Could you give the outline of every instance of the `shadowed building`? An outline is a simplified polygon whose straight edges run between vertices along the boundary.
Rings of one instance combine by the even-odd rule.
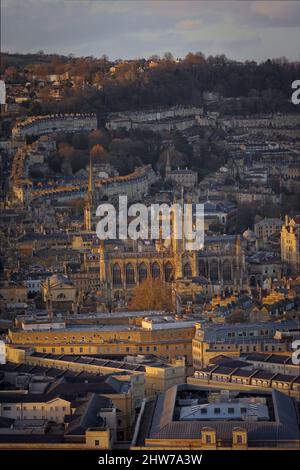
[[[287,449],[299,449],[299,428],[297,408],[294,399],[274,390],[271,395],[234,391],[230,393],[221,389],[217,390],[202,390],[192,385],[182,384],[171,388],[152,402],[144,403],[136,427],[131,449],[202,449],[208,450]]]

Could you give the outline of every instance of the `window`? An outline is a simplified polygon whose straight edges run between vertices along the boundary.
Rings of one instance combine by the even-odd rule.
[[[226,281],[230,281],[231,279],[231,265],[230,261],[226,260],[225,259],[223,266],[223,280]]]
[[[228,413],[230,414],[234,414],[234,408],[228,408]]]
[[[99,446],[100,445],[100,441],[99,440],[95,440],[95,446]]]
[[[186,262],[183,267],[183,277],[186,278],[192,277],[192,272],[191,267],[189,262]]]
[[[246,414],[247,412],[247,408],[242,407],[241,410],[241,414]]]
[[[212,442],[211,436],[210,435],[206,435],[205,438],[205,443],[207,444],[211,444]]]
[[[3,409],[5,411],[10,411],[11,409],[11,407],[9,406],[4,406]]]
[[[121,269],[119,265],[119,264],[116,263],[113,267],[113,285],[120,285],[122,282],[122,278]]]
[[[172,263],[168,262],[167,262],[164,269],[165,273],[165,278],[166,282],[172,281],[173,279],[173,267]]]
[[[147,267],[145,263],[141,263],[138,268],[139,282],[142,283],[146,278],[147,280]]]
[[[132,264],[130,263],[129,262],[126,266],[126,283],[129,284],[134,284],[135,282],[135,277],[134,268]]]
[[[210,271],[210,277],[211,281],[218,281],[219,279],[219,271],[218,264],[216,260],[212,260],[209,267]]]
[[[156,262],[155,261],[152,265],[151,272],[152,270],[152,278],[155,279],[159,278],[160,276],[160,267],[158,263]]]
[[[201,408],[201,414],[207,414],[207,408]]]
[[[200,276],[204,276],[206,277],[207,275],[205,263],[203,260],[199,260],[198,265],[198,271]]]
[[[220,410],[221,412],[220,408],[214,408],[214,413],[216,414],[220,414]]]
[[[241,435],[237,435],[236,438],[237,444],[242,444],[243,442],[243,436]]]

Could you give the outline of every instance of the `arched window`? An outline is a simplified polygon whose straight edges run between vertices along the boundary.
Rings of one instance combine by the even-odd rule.
[[[200,259],[198,263],[198,268],[199,276],[203,276],[205,277],[207,276],[205,262],[204,260]]]
[[[217,260],[212,260],[210,264],[210,277],[211,281],[219,281],[218,263]]]
[[[139,282],[143,282],[146,278],[147,280],[147,267],[145,263],[141,263],[139,266]]]
[[[121,269],[118,263],[113,266],[113,285],[120,285],[122,282],[122,278]]]
[[[183,267],[183,277],[186,278],[192,277],[192,272],[191,267],[189,262],[186,262]]]
[[[168,282],[172,281],[173,279],[173,266],[171,262],[167,262],[165,266],[165,281]]]
[[[231,281],[232,277],[231,272],[231,264],[229,260],[225,260],[223,264],[223,281]]]
[[[152,265],[152,278],[155,279],[159,278],[160,276],[160,267],[158,263],[156,262],[155,261]]]
[[[57,295],[57,299],[61,300],[66,298],[66,295],[63,293],[61,293]]]
[[[126,266],[126,284],[134,284],[135,282],[135,274],[133,265],[130,263],[129,262]]]

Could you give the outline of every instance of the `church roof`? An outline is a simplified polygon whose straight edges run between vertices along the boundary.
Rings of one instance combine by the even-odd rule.
[[[60,273],[50,276],[49,281],[48,281],[51,287],[54,287],[58,285],[66,285],[70,286],[73,285],[71,281],[64,275]]]

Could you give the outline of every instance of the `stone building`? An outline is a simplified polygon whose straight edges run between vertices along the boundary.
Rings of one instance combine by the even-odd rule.
[[[264,218],[264,219],[254,224],[254,231],[256,236],[261,239],[266,240],[272,235],[277,233],[281,230],[282,224],[282,220],[278,218]]]
[[[40,135],[49,134],[55,132],[71,132],[90,131],[97,128],[97,118],[95,114],[66,114],[62,115],[35,116],[29,117],[24,121],[17,123],[12,130],[12,135],[13,139],[24,139],[26,135]]]
[[[178,186],[186,188],[191,188],[197,185],[198,179],[198,174],[194,171],[187,168],[183,169],[179,168],[175,170],[172,170],[169,152],[168,152],[167,156],[167,160],[165,170],[165,179],[173,182],[177,184]]]
[[[155,450],[162,449],[237,450],[279,449],[299,449],[299,428],[295,411],[296,401],[275,389],[270,393],[236,392],[231,394],[222,388],[221,383],[218,390],[213,390],[207,386],[205,390],[190,384],[181,384],[171,388],[161,395],[154,401],[146,403],[141,409],[132,443],[131,449]]]
[[[74,310],[75,305],[77,297],[77,293],[76,288],[73,284],[67,277],[62,274],[55,274],[41,283],[41,290],[43,301],[45,302],[47,309],[52,310]]]
[[[282,225],[281,234],[281,257],[282,261],[286,264],[287,271],[291,273],[300,273],[300,217],[299,215],[292,218],[286,216],[284,225]]]
[[[220,291],[226,293],[248,289],[248,284],[243,250],[239,236],[219,236],[205,237],[203,250],[186,250],[186,239],[176,240],[172,218],[170,222],[171,230],[170,239],[165,241],[157,240],[155,244],[136,243],[132,245],[124,243],[113,248],[107,249],[104,241],[100,241],[100,281],[103,296],[110,305],[114,302],[122,299],[126,302],[130,298],[135,287],[148,278],[159,279],[164,283],[170,283],[181,279],[185,280],[199,277],[205,277],[209,283],[211,293]]]

